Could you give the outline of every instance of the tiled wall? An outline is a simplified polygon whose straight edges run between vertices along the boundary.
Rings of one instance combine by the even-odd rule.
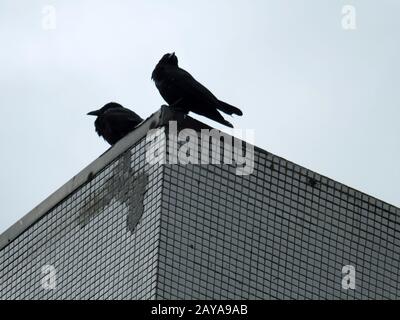
[[[248,176],[237,175],[233,165],[150,165],[145,158],[145,139],[142,140],[99,173],[92,180],[75,191],[0,251],[0,299],[7,299],[216,299],[400,299],[400,210],[341,184],[256,148],[254,173]],[[342,289],[342,268],[346,265],[354,265],[356,289]],[[54,266],[55,282],[42,282],[51,276],[41,269],[47,265]]]
[[[237,176],[232,166],[169,165],[165,168],[161,226],[159,277],[157,287],[157,297],[163,299],[339,299],[400,299],[400,210],[391,206],[259,149],[255,149],[255,170],[251,176]],[[342,281],[347,274],[342,274],[342,267],[349,264],[355,268],[355,289],[343,289]]]
[[[162,167],[147,165],[145,159],[145,142],[143,138],[139,143],[123,154],[86,184],[74,192],[8,245],[0,251],[0,299],[149,299],[154,297],[156,276],[159,226],[159,217],[162,180]],[[50,264],[50,269],[41,269]]]

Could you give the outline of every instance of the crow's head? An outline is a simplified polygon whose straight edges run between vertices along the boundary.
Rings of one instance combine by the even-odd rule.
[[[164,64],[169,65],[178,66],[178,59],[174,52],[172,53],[168,53],[163,56],[160,61],[159,64]]]
[[[93,111],[89,112],[87,115],[99,116],[104,114],[107,111],[111,109],[113,109],[124,108],[119,104],[114,102],[110,102],[105,105],[100,109]]]

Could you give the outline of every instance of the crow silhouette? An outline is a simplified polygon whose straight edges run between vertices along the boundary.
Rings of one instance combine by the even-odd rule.
[[[144,120],[134,112],[126,108],[119,104],[114,102],[110,102],[103,106],[101,109],[89,112],[87,115],[92,115],[97,117],[95,121],[95,129],[99,136],[101,136],[111,145],[113,145],[122,138],[137,127],[137,125]]]
[[[224,119],[218,110],[230,115],[234,114],[242,116],[241,110],[229,104],[217,99],[209,90],[193,78],[189,73],[178,66],[178,59],[175,53],[166,53],[156,66],[152,74],[152,79],[164,100],[168,103],[170,107],[174,107],[187,113],[190,111],[207,117],[213,120],[229,127],[234,127],[231,123]]]

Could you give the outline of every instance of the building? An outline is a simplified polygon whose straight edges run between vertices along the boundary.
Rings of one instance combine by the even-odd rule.
[[[238,175],[233,164],[152,164],[146,158],[149,142],[146,138],[149,129],[158,127],[165,133],[169,120],[177,120],[178,128],[209,128],[196,120],[163,108],[83,170],[0,236],[0,299],[400,299],[400,209],[255,147],[254,152],[254,169],[251,175]],[[160,134],[152,146],[163,146],[169,136]]]

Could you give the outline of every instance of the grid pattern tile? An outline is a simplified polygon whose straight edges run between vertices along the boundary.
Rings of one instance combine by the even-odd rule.
[[[400,299],[400,210],[348,187],[257,148],[255,154],[255,168],[253,174],[248,176],[237,176],[233,165],[170,165],[165,167],[161,220],[160,257],[157,297],[161,299]],[[355,269],[355,290],[342,288],[342,267],[351,264]]]
[[[162,166],[147,166],[145,159],[145,140],[143,139],[96,175],[92,180],[76,190],[8,245],[0,251],[0,299],[152,299],[155,294],[159,225],[159,217],[162,181]],[[54,289],[49,289],[49,283],[43,282],[54,274],[55,284]],[[50,265],[53,270],[41,269]]]

